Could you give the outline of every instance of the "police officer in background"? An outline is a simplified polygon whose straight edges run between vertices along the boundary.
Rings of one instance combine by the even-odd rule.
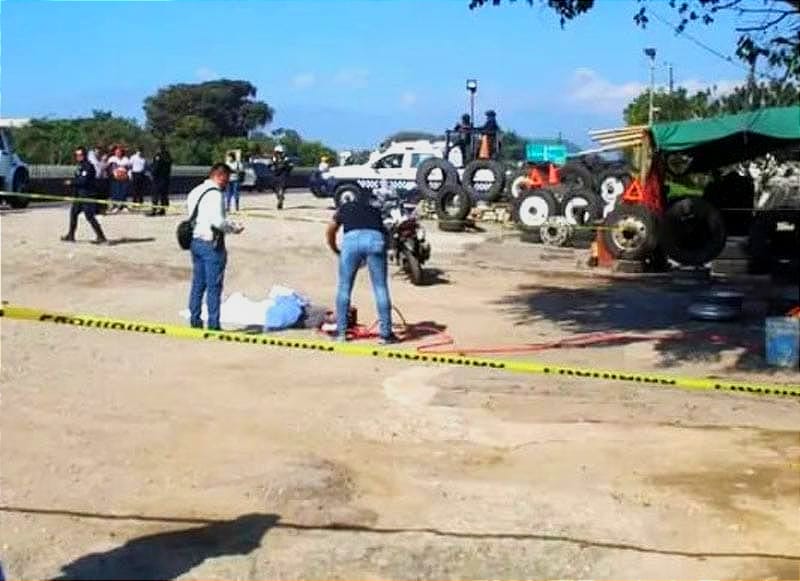
[[[460,150],[462,158],[462,166],[466,166],[474,155],[474,150],[472,142],[472,137],[473,127],[471,118],[469,114],[464,114],[454,128],[453,132],[454,136],[452,145]]]
[[[79,147],[74,151],[77,165],[73,179],[67,181],[67,185],[73,185],[75,197],[80,199],[73,202],[70,209],[69,226],[68,233],[60,239],[66,242],[75,242],[75,234],[77,227],[78,214],[83,213],[95,233],[96,237],[93,244],[106,244],[107,240],[95,216],[97,204],[93,201],[86,201],[87,198],[96,198],[95,183],[96,172],[94,166],[87,158],[86,147]]]
[[[165,143],[162,141],[156,154],[153,159],[151,169],[153,181],[152,203],[154,207],[147,216],[164,216],[169,205],[169,191],[172,163],[172,159]]]
[[[282,210],[285,196],[285,191],[289,175],[293,167],[290,161],[286,158],[283,146],[277,144],[273,151],[271,162],[271,167],[272,175],[271,186],[277,197],[277,209]]]
[[[482,136],[482,140],[486,139],[488,146],[488,159],[495,159],[499,151],[499,143],[498,136],[500,132],[500,128],[496,120],[496,112],[493,110],[489,110],[485,112],[486,120],[484,124],[480,129]]]

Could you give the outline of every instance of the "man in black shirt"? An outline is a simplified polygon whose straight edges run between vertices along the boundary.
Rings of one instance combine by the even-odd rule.
[[[105,244],[107,240],[95,216],[97,204],[91,201],[86,201],[87,198],[96,198],[95,185],[95,167],[87,160],[87,153],[85,147],[78,147],[75,152],[77,165],[73,180],[67,182],[74,187],[75,197],[80,198],[72,203],[70,211],[69,226],[68,233],[60,239],[66,242],[74,242],[78,216],[82,211],[96,235],[95,244]]]
[[[346,341],[349,308],[352,290],[357,272],[362,262],[366,261],[369,272],[379,318],[380,343],[385,344],[395,343],[398,339],[392,331],[391,312],[391,301],[388,288],[387,242],[380,207],[370,202],[369,192],[361,192],[353,202],[346,203],[340,206],[327,228],[326,236],[329,247],[339,256],[339,278],[336,302],[336,308],[338,340]],[[340,226],[344,231],[341,250],[338,248],[336,238]]]
[[[158,151],[153,159],[152,165],[153,187],[152,203],[155,206],[147,216],[162,216],[166,214],[166,209],[169,205],[169,187],[171,174],[172,160],[171,156],[164,142],[162,142]]]

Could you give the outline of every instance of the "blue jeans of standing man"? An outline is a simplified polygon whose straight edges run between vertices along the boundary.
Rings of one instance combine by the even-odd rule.
[[[235,204],[235,210],[238,211],[239,209],[240,189],[240,185],[238,179],[233,181],[229,181],[226,191],[226,210],[230,212],[231,206],[231,201],[234,200]]]
[[[387,284],[387,258],[385,237],[383,233],[373,229],[356,229],[344,234],[341,250],[339,266],[339,278],[336,305],[338,335],[342,338],[346,334],[351,295],[355,277],[361,262],[365,260],[369,271],[378,313],[380,336],[385,339],[392,335],[391,311],[391,302]]]
[[[208,313],[207,327],[211,330],[220,330],[220,307],[224,276],[227,259],[226,249],[217,249],[214,243],[196,238],[192,240],[190,249],[193,263],[193,275],[189,301],[190,319],[191,327],[202,328],[203,324],[201,316],[203,295],[205,294]]]

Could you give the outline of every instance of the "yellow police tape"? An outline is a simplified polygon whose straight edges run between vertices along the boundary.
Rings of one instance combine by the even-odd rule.
[[[0,195],[51,201],[91,203],[108,206],[118,205],[121,203],[115,200],[48,194],[10,192],[0,191]],[[230,215],[291,221],[318,223],[327,223],[327,220],[293,216],[281,215],[255,210],[241,210],[227,213]],[[125,207],[144,210],[163,210],[165,214],[184,215],[186,211],[173,205],[165,206],[150,203],[124,202]]]
[[[669,387],[692,390],[726,391],[773,396],[785,396],[800,398],[800,386],[744,383],[702,378],[695,378],[584,368],[546,364],[525,360],[467,357],[448,355],[424,354],[415,351],[355,343],[343,343],[278,337],[267,334],[252,334],[241,332],[213,331],[173,325],[81,314],[69,314],[11,305],[4,305],[0,311],[0,317],[96,329],[138,333],[153,336],[165,336],[219,343],[235,343],[259,346],[278,347],[316,352],[396,360],[413,363],[427,363],[498,370],[517,373],[538,374],[547,376],[616,381],[656,387]]]

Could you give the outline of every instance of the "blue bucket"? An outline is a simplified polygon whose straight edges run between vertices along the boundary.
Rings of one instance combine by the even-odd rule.
[[[797,368],[800,362],[800,319],[788,317],[768,317],[766,321],[765,337],[766,359],[767,363],[772,366],[787,368]]]

